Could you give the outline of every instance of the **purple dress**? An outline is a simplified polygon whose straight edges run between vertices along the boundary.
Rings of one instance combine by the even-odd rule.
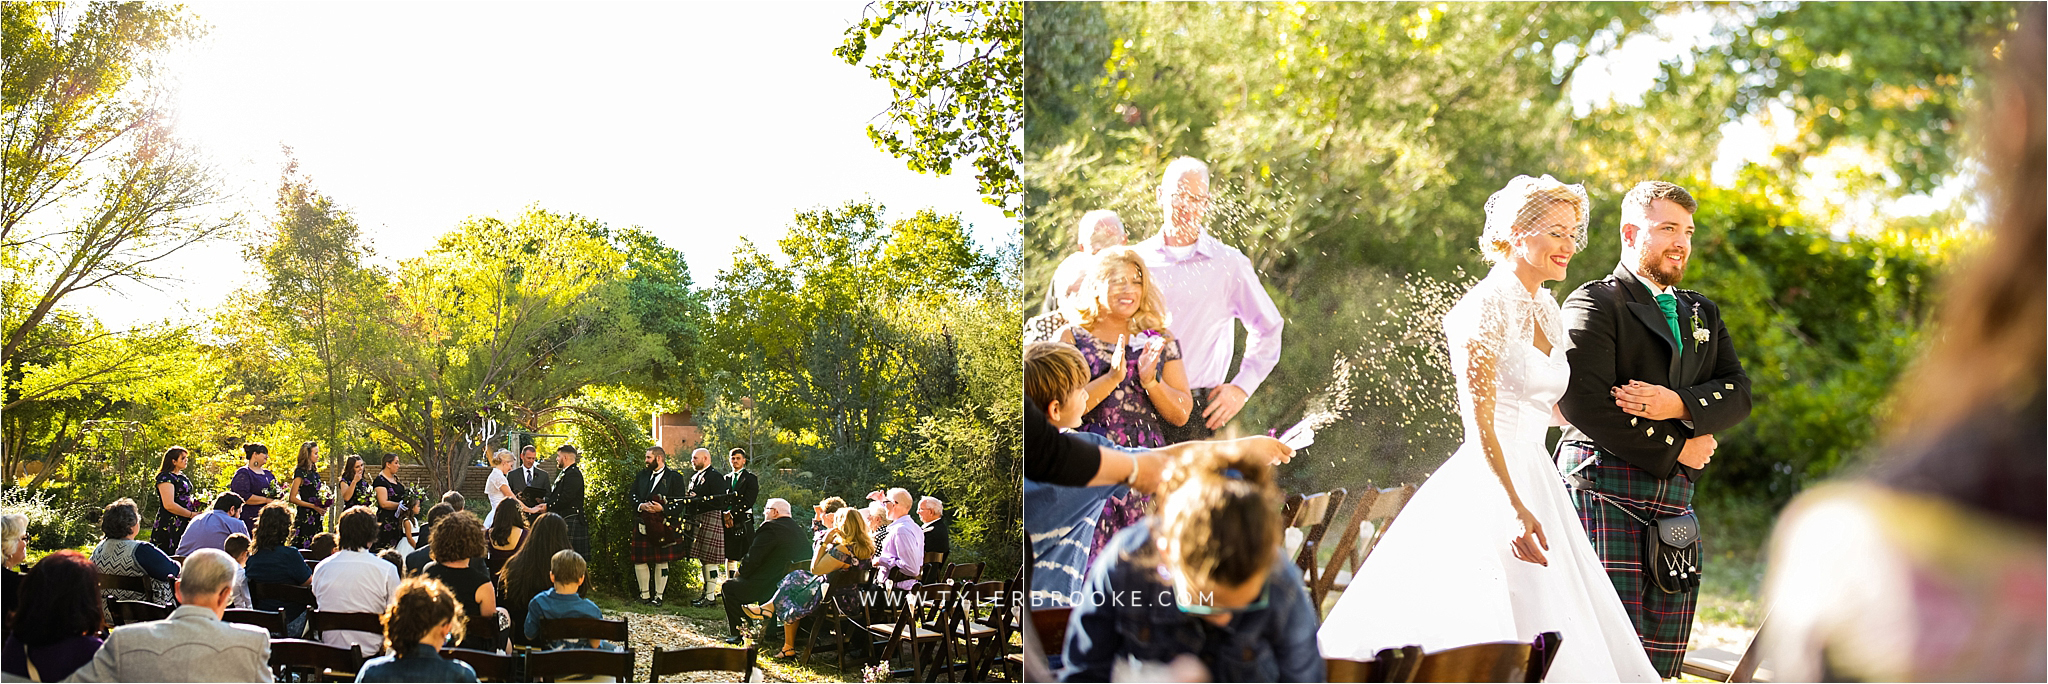
[[[1151,449],[1169,445],[1162,429],[1165,423],[1137,378],[1140,353],[1126,352],[1124,377],[1108,397],[1083,416],[1079,430],[1103,436],[1120,446]],[[1115,533],[1143,518],[1152,496],[1132,491],[1112,496],[1105,501],[1090,548],[1090,562]],[[1079,326],[1069,328],[1092,379],[1110,371],[1110,363],[1116,353],[1116,340],[1098,338]],[[1161,364],[1182,358],[1178,339],[1167,341],[1160,358]]]
[[[182,538],[192,519],[171,513],[159,503],[159,509],[155,517],[151,532],[150,541],[167,555],[176,555]],[[171,483],[173,487],[172,501],[187,510],[197,512],[198,508],[190,480],[179,473],[165,472],[156,477],[156,483]]]
[[[245,466],[237,471],[232,479],[229,490],[243,497],[245,501],[253,496],[262,496],[273,499],[280,498],[274,472],[266,470],[260,473]],[[239,516],[253,533],[261,507],[244,504]]]

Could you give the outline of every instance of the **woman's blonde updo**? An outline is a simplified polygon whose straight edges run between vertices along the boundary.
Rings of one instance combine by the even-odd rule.
[[[1505,263],[1513,257],[1513,241],[1553,225],[1562,225],[1580,250],[1584,250],[1589,218],[1589,200],[1582,184],[1566,185],[1548,175],[1537,178],[1519,175],[1505,187],[1491,196],[1485,206],[1485,225],[1479,241],[1482,251],[1489,262],[1496,264]]]

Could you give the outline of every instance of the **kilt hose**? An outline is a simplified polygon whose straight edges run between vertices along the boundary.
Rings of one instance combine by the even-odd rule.
[[[660,545],[653,544],[650,536],[640,531],[641,525],[636,521],[632,527],[629,545],[629,558],[632,564],[665,564],[683,558],[687,548],[679,543]]]
[[[1698,589],[1669,594],[1655,587],[1645,575],[1645,526],[1629,515],[1650,520],[1689,513],[1695,484],[1683,473],[1661,481],[1640,468],[1599,451],[1590,442],[1572,441],[1559,444],[1558,463],[1561,473],[1575,473],[1606,498],[1631,509],[1625,513],[1612,504],[1575,487],[1571,496],[1589,538],[1635,627],[1654,668],[1665,678],[1678,677],[1693,625]],[[1702,548],[1701,558],[1704,566],[1706,554]],[[1588,459],[1594,463],[1579,468]]]
[[[725,562],[725,554],[723,516],[723,511],[706,511],[690,517],[691,541],[686,557],[700,560],[708,564]]]

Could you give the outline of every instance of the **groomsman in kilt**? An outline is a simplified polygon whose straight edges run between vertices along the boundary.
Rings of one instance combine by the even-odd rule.
[[[670,516],[667,506],[676,503],[682,498],[684,490],[683,476],[666,467],[666,452],[658,445],[645,451],[646,467],[637,474],[629,495],[629,502],[636,515],[630,533],[629,556],[634,568],[641,602],[656,606],[662,605],[668,578],[667,573],[670,563],[682,557],[686,547],[677,543],[681,538],[673,533],[669,521],[680,517]]]
[[[1583,284],[1562,305],[1571,381],[1558,406],[1568,423],[1558,447],[1559,468],[1566,474],[1582,522],[1636,628],[1652,664],[1665,678],[1677,677],[1692,626],[1698,588],[1698,567],[1673,569],[1661,584],[1649,578],[1648,526],[1661,519],[1691,514],[1695,482],[1715,452],[1715,435],[1746,419],[1751,409],[1750,385],[1716,305],[1698,292],[1675,289],[1689,261],[1697,202],[1683,188],[1667,182],[1645,181],[1627,192],[1621,206],[1622,262],[1610,277]]]
[[[725,529],[725,555],[730,562],[737,563],[746,558],[755,530],[753,509],[758,498],[759,484],[756,474],[746,469],[750,457],[744,448],[735,447],[729,452],[728,461],[732,470],[726,477],[729,499]]]
[[[584,515],[585,493],[585,481],[579,466],[580,454],[574,446],[565,444],[559,448],[556,455],[560,471],[557,481],[535,514],[553,512],[563,517],[567,527],[572,548],[585,558],[590,558],[590,548],[588,524]]]
[[[712,593],[726,557],[724,539],[724,513],[727,503],[727,483],[722,473],[712,466],[710,450],[699,447],[692,452],[692,465],[694,469],[687,486],[684,502],[689,518],[686,535],[687,557],[700,560],[704,593],[692,606],[706,607],[717,605]]]

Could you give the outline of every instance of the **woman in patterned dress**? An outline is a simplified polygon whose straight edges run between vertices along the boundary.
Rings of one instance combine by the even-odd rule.
[[[1079,349],[1093,378],[1086,386],[1090,408],[1079,430],[1101,435],[1121,446],[1137,448],[1167,447],[1162,425],[1184,425],[1190,416],[1193,400],[1188,388],[1178,342],[1165,327],[1166,314],[1162,295],[1139,254],[1129,247],[1102,250],[1086,284],[1088,296],[1075,307],[1076,323],[1061,332],[1058,340]],[[1116,532],[1141,519],[1150,496],[1134,493],[1106,501],[1090,551],[1091,560]]]
[[[843,509],[837,513],[839,521],[816,546],[810,568],[791,571],[781,581],[775,594],[765,602],[741,607],[744,614],[755,619],[765,619],[771,612],[783,624],[784,646],[774,657],[785,658],[797,655],[795,643],[800,620],[811,613],[826,599],[837,601],[841,610],[850,614],[858,611],[858,581],[842,582],[839,590],[826,595],[826,590],[834,574],[851,573],[856,578],[864,575],[877,551],[863,516],[853,509]]]
[[[237,470],[230,484],[230,490],[244,498],[240,516],[248,529],[253,529],[260,509],[280,497],[276,474],[265,467],[269,456],[267,446],[259,443],[246,443],[244,448],[247,465]]]
[[[397,547],[402,542],[418,547],[412,538],[412,524],[410,506],[410,490],[397,481],[398,456],[395,452],[383,455],[382,469],[370,484],[374,489],[380,527],[375,550]]]
[[[192,520],[203,509],[198,504],[191,482],[182,472],[189,465],[189,451],[182,447],[174,445],[165,452],[156,485],[160,506],[155,516],[151,534],[151,543],[168,555],[176,554],[183,535]]]
[[[173,585],[180,570],[179,566],[157,547],[134,539],[139,528],[140,516],[135,501],[123,497],[107,506],[102,510],[100,526],[105,538],[91,550],[90,561],[103,574],[149,578],[152,589],[147,593],[118,589],[105,590],[105,594],[113,599],[144,601],[171,606]]]
[[[366,465],[361,455],[351,454],[346,458],[337,478],[337,497],[345,509],[360,506],[375,507],[376,502],[370,476],[366,469]]]
[[[295,518],[292,532],[291,545],[300,549],[309,548],[313,537],[318,535],[324,526],[324,518],[331,501],[321,494],[324,484],[317,468],[319,452],[318,443],[307,440],[300,446],[292,480],[287,490],[289,501],[295,508]]]

